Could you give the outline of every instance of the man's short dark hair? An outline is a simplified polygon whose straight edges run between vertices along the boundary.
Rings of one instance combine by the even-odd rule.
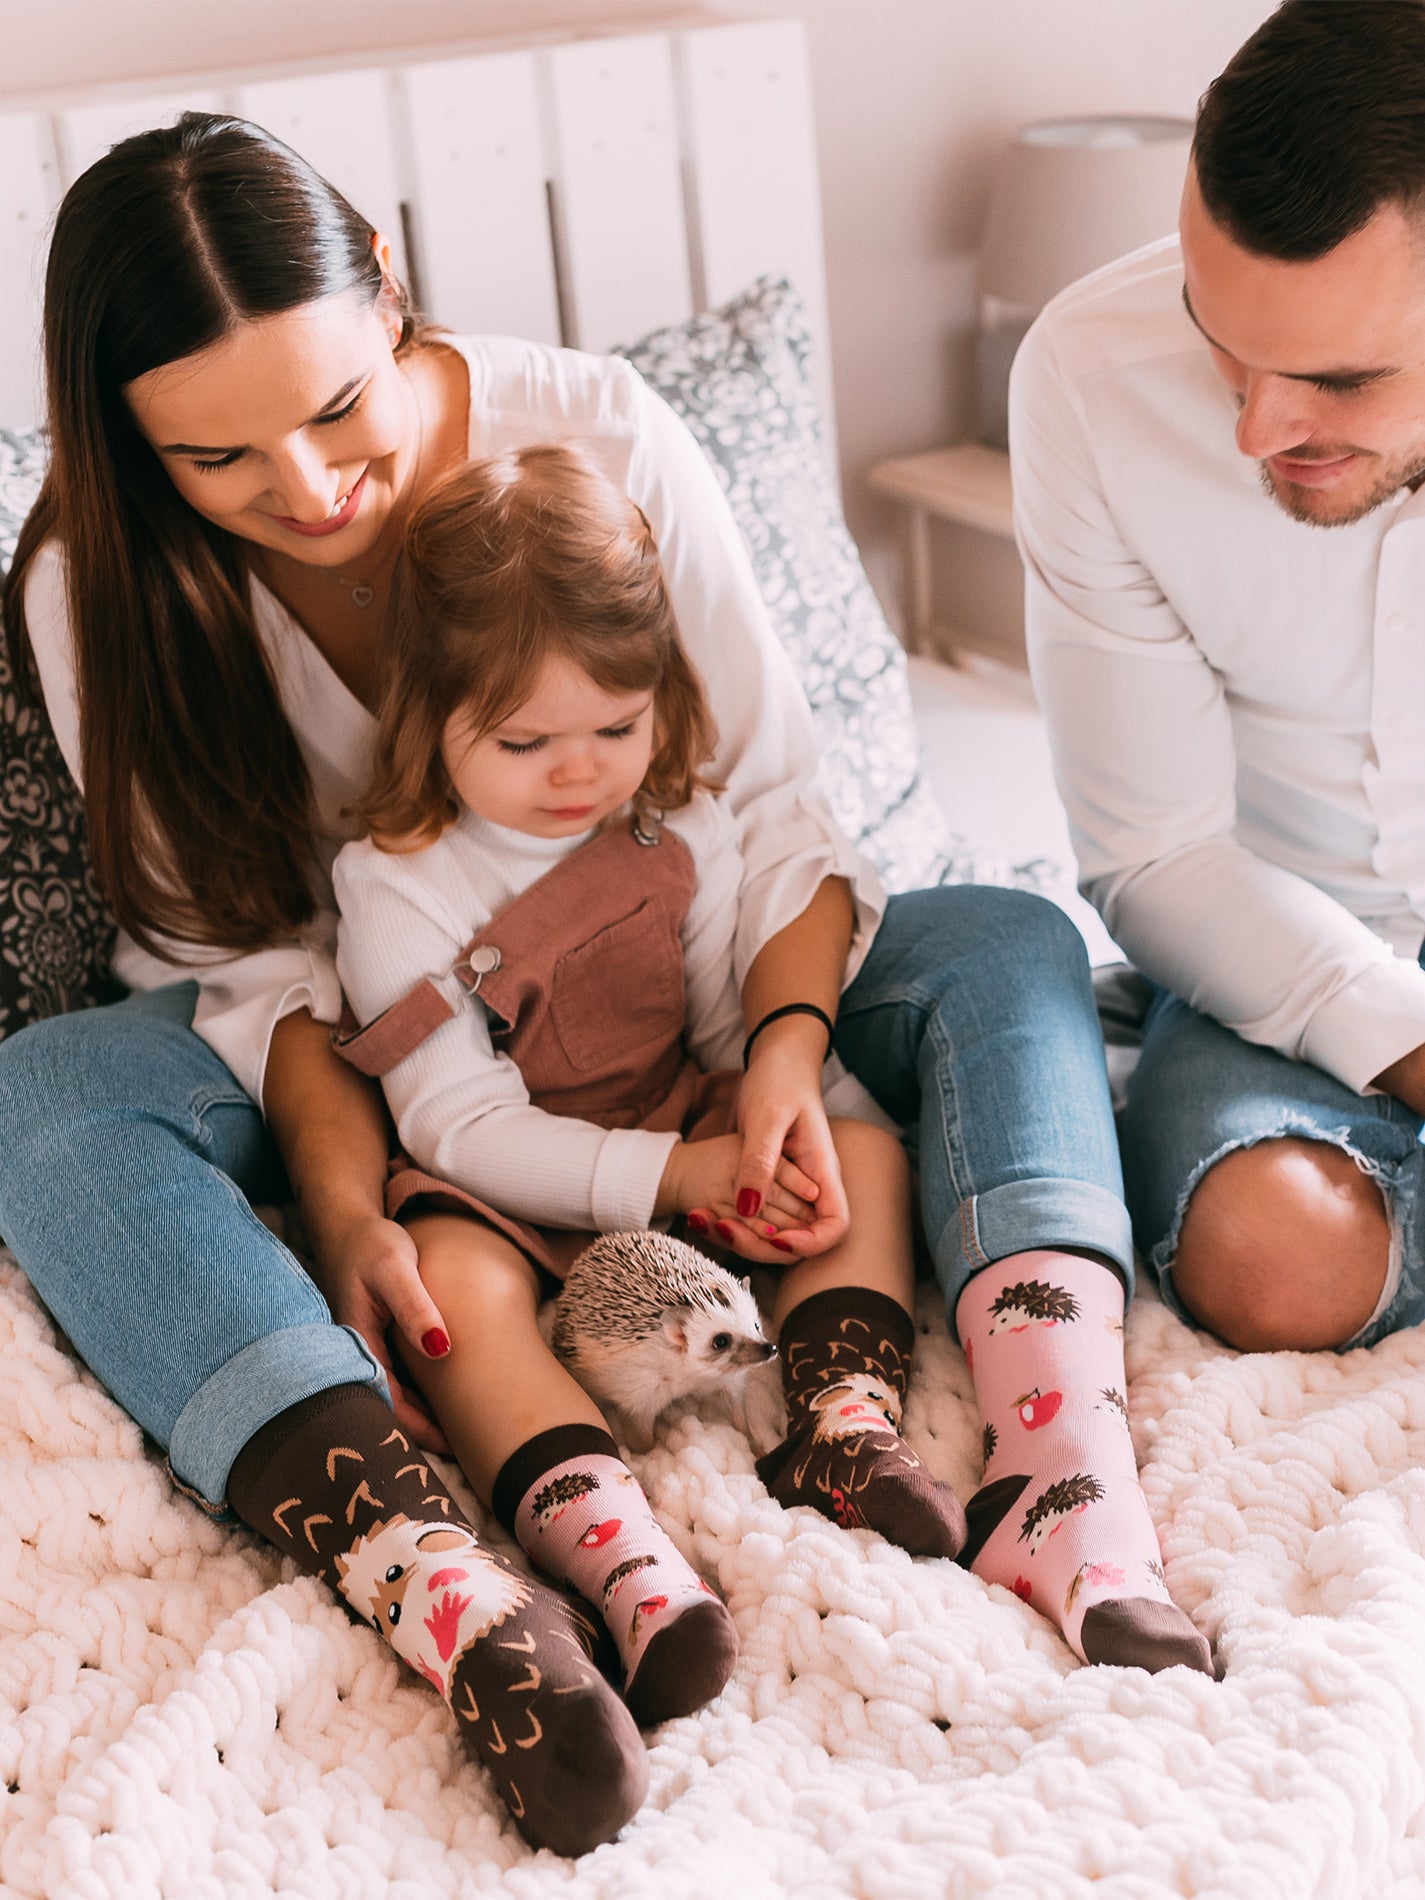
[[[1200,104],[1193,154],[1201,196],[1211,217],[1243,248],[1268,257],[1301,261],[1321,257],[1366,224],[1383,205],[1425,206],[1425,0],[1285,0],[1212,83]]]

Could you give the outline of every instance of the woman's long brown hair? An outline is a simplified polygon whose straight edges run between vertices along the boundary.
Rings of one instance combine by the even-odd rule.
[[[221,115],[186,113],[176,125],[123,140],[73,183],[58,212],[45,285],[44,348],[51,461],[39,498],[23,528],[3,601],[4,630],[16,676],[34,696],[40,692],[24,610],[25,579],[40,548],[54,540],[62,552],[76,669],[87,827],[95,874],[120,923],[141,945],[162,952],[161,940],[244,952],[288,937],[313,915],[310,781],[254,625],[243,545],[190,509],[135,426],[121,392],[137,377],[215,343],[242,321],[276,314],[339,292],[354,291],[375,303],[383,288],[369,224],[293,152],[256,126]],[[415,334],[414,318],[403,308],[402,348]]]
[[[702,771],[716,749],[716,732],[701,684],[683,650],[651,527],[640,509],[578,447],[551,442],[507,452],[457,469],[422,499],[409,520],[395,575],[375,767],[370,794],[357,808],[378,846],[407,851],[431,842],[458,815],[459,804],[442,756],[442,738],[451,716],[464,713],[472,741],[506,720],[531,693],[548,658],[569,660],[609,693],[653,692],[654,749],[638,802],[668,812],[685,806],[699,788],[719,789]]]

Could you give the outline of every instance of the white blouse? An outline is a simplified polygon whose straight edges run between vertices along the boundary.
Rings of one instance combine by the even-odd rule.
[[[1027,570],[1026,628],[1033,676],[1048,722],[1086,894],[1135,965],[1250,1040],[1312,1062],[1357,1089],[1425,1040],[1425,975],[1416,960],[1425,931],[1425,493],[1403,489],[1359,522],[1325,529],[1293,521],[1262,488],[1257,465],[1235,448],[1236,407],[1182,305],[1182,263],[1173,239],[1107,267],[1056,298],[1030,332],[1013,370],[1011,416],[1017,531]]]
[[[845,876],[853,886],[857,920],[848,973],[860,967],[884,909],[885,895],[872,867],[837,830],[814,782],[816,750],[806,701],[768,622],[743,546],[712,469],[683,424],[625,362],[503,338],[449,339],[469,366],[471,457],[553,439],[577,440],[643,509],[655,533],[683,643],[704,682],[721,738],[712,770],[725,784],[746,871],[733,955],[739,985],[761,946],[803,911],[826,876]],[[169,962],[149,955],[120,933],[114,973],[131,988],[145,990],[193,976],[201,986],[193,1025],[258,1101],[273,1028],[284,1015],[301,1008],[332,1024],[340,1011],[330,870],[337,853],[358,831],[346,812],[369,784],[375,724],[294,618],[264,586],[252,582],[255,619],[311,780],[315,811],[315,844],[322,877],[318,915],[295,941],[236,958],[176,945]],[[52,542],[38,554],[26,585],[26,613],[49,715],[70,770],[81,784],[75,675],[61,548]]]

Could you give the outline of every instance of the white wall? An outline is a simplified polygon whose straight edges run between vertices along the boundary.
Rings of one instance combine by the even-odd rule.
[[[820,142],[835,383],[848,514],[887,605],[895,608],[898,576],[889,514],[865,493],[864,470],[876,458],[951,441],[970,418],[974,256],[995,154],[1008,129],[1027,119],[1081,112],[1134,111],[1190,115],[1201,92],[1237,46],[1272,9],[1272,0],[703,0],[681,16],[802,17],[809,32]],[[44,0],[0,0],[0,94],[303,57],[354,54],[400,46],[679,17],[670,0]]]
[[[808,27],[819,137],[836,394],[848,516],[884,598],[899,576],[887,559],[892,528],[887,509],[865,494],[862,473],[878,457],[946,444],[972,427],[973,270],[993,165],[1007,131],[1028,119],[1082,113],[1138,111],[1192,117],[1199,96],[1238,46],[1274,8],[1275,0],[789,0],[716,0],[719,13],[799,15]]]

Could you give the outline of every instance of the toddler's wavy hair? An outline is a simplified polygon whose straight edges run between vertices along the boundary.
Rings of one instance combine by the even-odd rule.
[[[652,531],[644,514],[578,447],[545,443],[469,463],[444,479],[419,503],[409,522],[394,578],[374,777],[368,796],[355,808],[381,849],[414,850],[435,840],[461,809],[442,755],[442,734],[453,713],[466,713],[474,740],[499,726],[528,699],[547,658],[565,658],[608,693],[654,692],[654,751],[637,799],[646,809],[678,810],[701,788],[717,789],[703,771],[718,738],[700,681],[683,651]]]

